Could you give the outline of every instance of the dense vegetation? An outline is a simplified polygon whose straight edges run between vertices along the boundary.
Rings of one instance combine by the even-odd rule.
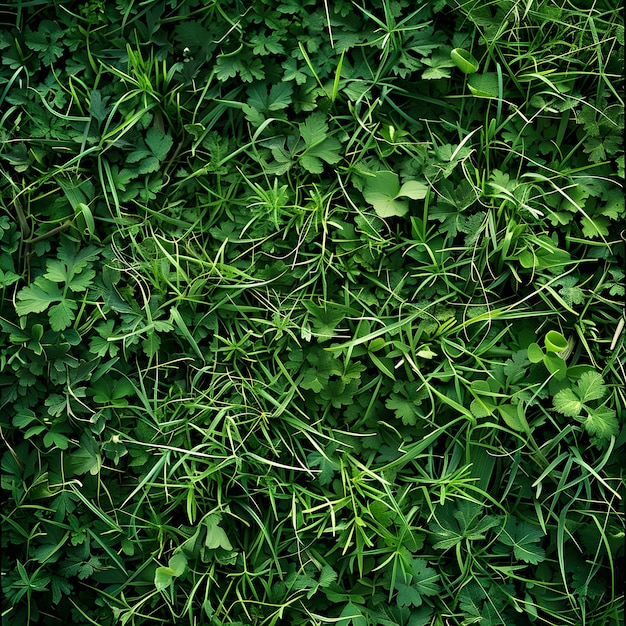
[[[2,425],[2,624],[193,625],[251,624],[608,626],[623,622],[624,519],[621,501],[626,455],[624,375],[623,92],[624,27],[614,2],[599,0],[354,0],[175,0],[59,2],[10,0],[0,11],[0,413]]]

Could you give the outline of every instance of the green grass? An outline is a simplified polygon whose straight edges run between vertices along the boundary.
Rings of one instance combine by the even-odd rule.
[[[2,453],[2,619],[5,624],[251,624],[604,626],[623,622],[624,341],[623,134],[623,20],[619,11],[601,0],[382,2],[95,2],[74,3],[10,2],[0,15],[0,402]]]

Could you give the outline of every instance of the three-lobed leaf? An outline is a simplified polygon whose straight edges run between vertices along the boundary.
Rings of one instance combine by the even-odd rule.
[[[88,265],[99,257],[99,250],[92,245],[77,251],[74,243],[67,238],[62,238],[56,258],[47,261],[45,274],[36,278],[31,285],[25,287],[18,292],[16,299],[16,311],[19,316],[42,312],[48,310],[51,328],[56,331],[61,331],[69,327],[74,319],[78,306],[76,302],[68,298],[66,293],[67,289],[73,292],[85,292],[91,285],[97,273]],[[60,284],[64,284],[64,289],[59,288]]]
[[[408,212],[408,202],[398,198],[406,197],[416,200],[425,198],[428,192],[428,187],[421,182],[410,180],[401,185],[397,174],[387,170],[377,171],[373,176],[369,176],[365,179],[363,193],[365,200],[373,206],[379,217],[384,218],[395,216],[402,217]]]
[[[566,388],[561,390],[555,394],[553,401],[555,409],[559,412],[569,417],[578,417],[581,413],[587,402],[602,399],[608,392],[607,388],[600,373],[593,371],[586,371],[581,375],[574,388]]]
[[[619,423],[614,410],[604,406],[596,407],[590,406],[586,403],[604,398],[609,393],[602,376],[599,372],[591,371],[584,371],[574,387],[562,389],[556,393],[553,399],[553,405],[556,411],[568,417],[575,418],[581,422],[588,433],[601,439],[607,439],[618,434],[619,430]]]
[[[440,582],[441,577],[434,568],[428,566],[428,562],[423,559],[415,558],[411,560],[411,571],[410,580],[406,582],[397,581],[394,586],[398,592],[396,598],[397,606],[411,606],[418,607],[422,605],[424,596],[433,596],[440,592],[441,587]]]
[[[545,559],[545,550],[539,545],[544,535],[541,529],[524,522],[519,521],[510,517],[498,537],[498,541],[504,545],[513,547],[513,551],[516,558],[526,563],[536,565]]]
[[[475,541],[485,539],[487,531],[499,524],[501,518],[490,515],[484,515],[484,508],[479,504],[461,500],[454,509],[453,504],[447,504],[442,507],[435,523],[429,525],[435,539],[434,548],[446,550],[455,546],[463,540]]]
[[[399,606],[412,606],[419,607],[422,603],[422,597],[418,590],[412,586],[401,582],[397,582],[396,585],[398,592],[396,599]]]
[[[344,607],[336,622],[337,626],[367,626],[369,622],[362,612],[358,605],[352,602],[348,602]]]
[[[340,470],[341,466],[339,462],[336,458],[333,458],[328,454],[316,451],[312,451],[307,457],[307,462],[310,467],[319,467],[319,471],[316,476],[316,480],[322,485],[326,485],[331,482],[336,472]]]
[[[55,331],[61,331],[67,329],[72,324],[78,305],[74,300],[64,299],[63,300],[49,309],[48,314],[50,322],[50,327]]]
[[[62,301],[64,297],[62,291],[58,288],[56,284],[43,277],[39,277],[29,286],[24,288],[18,292],[15,308],[18,315],[23,316],[32,313],[39,313],[45,311],[51,304]]]
[[[420,416],[420,412],[415,402],[397,394],[394,394],[386,400],[385,404],[386,408],[394,411],[396,417],[402,421],[406,426],[412,426],[416,424]]]
[[[173,144],[173,140],[171,136],[163,133],[156,128],[150,128],[147,132],[145,139],[145,142],[154,157],[161,161],[165,160]]]
[[[412,560],[411,567],[413,575],[413,579],[412,584],[419,593],[424,596],[433,596],[440,592],[441,587],[440,582],[441,577],[434,568],[428,566],[428,563],[424,559],[416,558]]]
[[[70,462],[70,466],[76,476],[88,473],[92,475],[97,475],[100,471],[103,462],[98,443],[95,440],[91,435],[86,433],[81,436],[79,449],[71,453],[69,458]]]
[[[318,174],[323,172],[323,161],[329,164],[334,164],[340,161],[341,142],[335,137],[328,134],[328,126],[322,113],[317,112],[310,115],[307,120],[299,125],[300,136],[305,144],[304,150],[300,157],[300,162],[302,166],[310,172]]]

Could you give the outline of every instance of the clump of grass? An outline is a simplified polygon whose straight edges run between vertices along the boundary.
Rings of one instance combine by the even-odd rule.
[[[600,2],[394,2],[372,7],[337,0],[333,4],[227,3],[85,3],[75,9],[38,4],[16,7],[0,36],[2,117],[0,251],[0,375],[3,452],[3,619],[9,624],[95,623],[100,624],[523,624],[614,624],[624,618],[616,580],[623,549],[623,335],[624,249],[617,227],[623,218],[622,79],[623,25],[618,11]]]

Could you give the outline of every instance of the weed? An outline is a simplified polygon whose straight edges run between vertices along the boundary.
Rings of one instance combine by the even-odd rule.
[[[558,624],[614,625],[624,620],[618,580],[623,547],[624,283],[622,238],[623,22],[608,2],[438,0],[434,2],[387,1],[109,2],[95,0],[72,6],[38,2],[8,4],[0,31],[0,207],[0,409],[1,419],[3,624],[163,624]]]

